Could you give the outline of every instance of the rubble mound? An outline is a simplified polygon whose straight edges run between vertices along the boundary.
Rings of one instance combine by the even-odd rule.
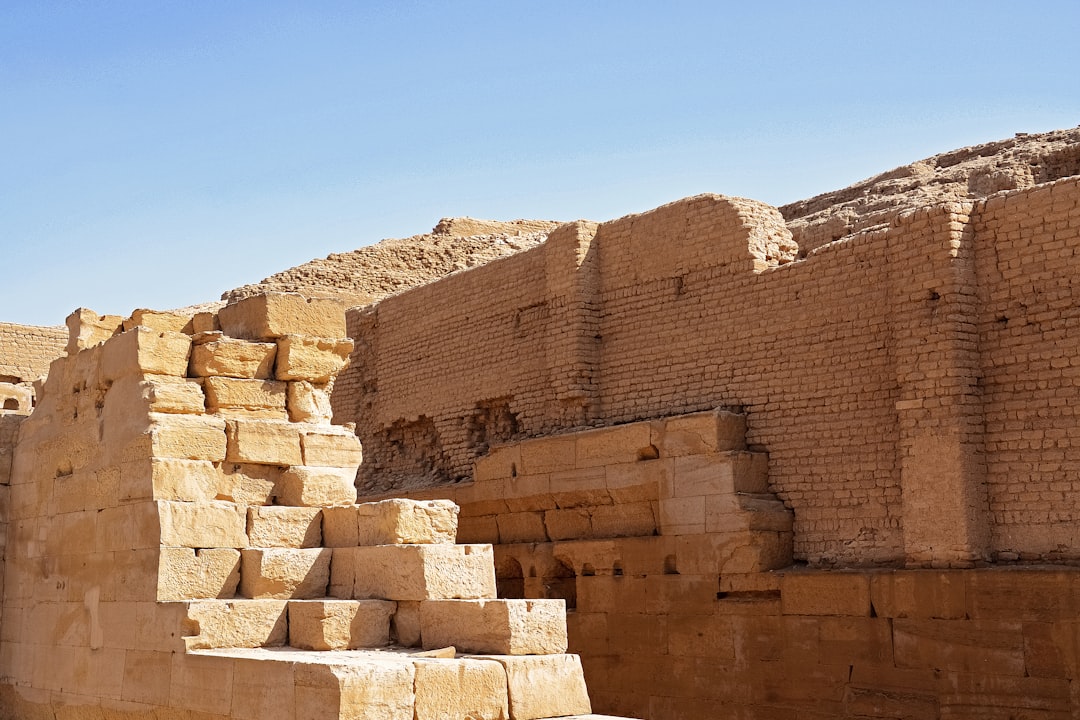
[[[452,272],[482,265],[488,262],[535,246],[546,240],[548,232],[559,224],[554,221],[518,220],[503,222],[466,218],[442,218],[432,232],[401,239],[389,239],[346,253],[333,254],[277,273],[257,283],[243,286],[227,292],[221,298],[230,301],[270,291],[298,292],[311,297],[334,297],[344,300],[348,306],[368,305],[392,294],[436,280]]]
[[[1019,189],[1080,174],[1080,127],[1037,134],[1018,133],[1012,138],[950,151],[878,175],[843,189],[779,207],[802,254],[853,233],[887,224],[900,212],[943,202],[983,198],[999,191]]]

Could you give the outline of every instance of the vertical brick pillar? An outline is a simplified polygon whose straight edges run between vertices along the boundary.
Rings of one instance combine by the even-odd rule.
[[[889,257],[893,300],[893,336],[899,400],[896,405],[900,434],[897,445],[901,476],[905,559],[909,567],[967,567],[988,556],[989,537],[983,433],[984,423],[980,390],[976,282],[969,221],[970,204],[951,204],[925,208],[899,216],[890,231]]]

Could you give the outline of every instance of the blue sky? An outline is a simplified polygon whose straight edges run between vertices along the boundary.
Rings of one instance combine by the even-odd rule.
[[[916,159],[964,145],[1080,124],[1080,2],[1057,2],[761,2],[339,2],[116,2],[7,0],[0,7],[0,321],[58,325],[77,306],[123,315],[138,307],[169,308],[215,299],[224,291],[318,256],[427,231],[443,216],[606,220],[704,191],[752,197],[778,205],[834,189]]]

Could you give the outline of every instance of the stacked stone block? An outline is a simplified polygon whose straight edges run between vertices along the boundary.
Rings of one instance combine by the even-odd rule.
[[[318,719],[445,717],[445,708],[458,708],[463,716],[522,720],[590,711],[579,659],[566,654],[566,625],[562,602],[498,600],[490,545],[455,546],[457,507],[449,503],[393,501],[357,506],[352,482],[362,453],[352,429],[330,424],[328,393],[350,350],[340,305],[281,294],[243,299],[214,315],[182,316],[141,310],[125,321],[80,311],[70,318],[72,354],[55,364],[40,406],[24,423],[8,494],[0,495],[17,549],[7,554],[0,650],[0,718],[70,706],[121,719],[150,711],[161,717]],[[458,651],[482,654],[459,659]]]

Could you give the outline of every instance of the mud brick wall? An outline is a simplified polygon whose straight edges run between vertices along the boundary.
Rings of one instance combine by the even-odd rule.
[[[1007,558],[1034,558],[1077,559],[1080,555],[1080,441],[1077,395],[1080,391],[1080,307],[1076,300],[1076,285],[1080,272],[1080,182],[1073,178],[1019,193],[1002,194],[987,200],[973,220],[979,284],[978,320],[986,436],[987,485],[994,546]]]
[[[1025,190],[1004,192],[977,203],[950,203],[899,214],[890,225],[820,247],[799,260],[778,214],[760,203],[705,195],[597,226],[563,226],[543,246],[350,313],[350,331],[358,347],[333,396],[337,421],[355,421],[368,455],[359,482],[362,491],[377,492],[462,480],[493,443],[719,407],[746,411],[749,445],[770,452],[770,489],[795,511],[795,556],[816,565],[968,566],[995,558],[1054,559],[1073,555],[1075,506],[1070,477],[1071,412],[1074,303],[1070,303],[1080,186],[1075,178]]]
[[[8,323],[0,323],[0,375],[16,379],[15,381],[31,381],[47,374],[51,362],[64,354],[69,332],[63,327],[47,327],[31,326]]]

